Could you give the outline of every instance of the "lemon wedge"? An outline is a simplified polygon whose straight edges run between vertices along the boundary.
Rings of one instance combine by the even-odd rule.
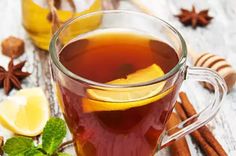
[[[172,90],[171,88],[163,92],[160,92],[164,89],[165,81],[162,82],[156,83],[152,85],[147,85],[140,87],[131,88],[125,89],[114,89],[110,90],[94,89],[88,89],[87,92],[89,98],[83,98],[82,103],[84,112],[105,111],[124,110],[145,105],[156,101],[160,99],[166,95]],[[139,70],[127,76],[127,78],[117,79],[107,83],[109,84],[132,84],[146,82],[153,80],[164,75],[163,71],[158,65],[154,64],[146,68]]]
[[[44,127],[50,116],[49,106],[48,101],[42,89],[40,88],[30,88],[28,89],[23,89],[17,92],[15,96],[9,97],[7,99],[0,103],[0,123],[5,127],[15,133],[18,134],[26,136],[35,136],[41,133],[42,132]]]

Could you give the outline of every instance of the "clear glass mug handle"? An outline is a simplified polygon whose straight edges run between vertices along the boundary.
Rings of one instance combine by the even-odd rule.
[[[179,125],[176,126],[182,130],[179,131],[169,136],[168,135],[168,130],[163,138],[161,145],[161,147],[165,147],[169,143],[182,137],[194,131],[207,123],[216,115],[227,92],[227,87],[225,82],[217,73],[210,69],[198,67],[188,67],[185,69],[186,75],[186,79],[189,79],[197,81],[203,81],[211,84],[214,88],[214,97],[211,104],[208,105],[204,110],[179,124]],[[190,121],[194,121],[192,123],[186,126],[184,126],[184,124]]]

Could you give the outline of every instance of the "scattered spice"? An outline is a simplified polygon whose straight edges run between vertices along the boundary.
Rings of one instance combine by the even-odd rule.
[[[3,87],[6,95],[7,94],[8,94],[12,88],[21,89],[21,80],[22,80],[30,75],[31,74],[27,72],[23,72],[22,69],[26,62],[26,61],[21,62],[15,65],[14,66],[13,59],[11,59],[8,65],[8,71],[6,71],[1,65],[0,68],[0,87]]]
[[[195,29],[197,26],[201,26],[203,27],[209,24],[210,22],[213,18],[214,17],[209,16],[208,13],[209,10],[208,9],[200,11],[201,12],[196,12],[195,8],[196,7],[192,6],[192,10],[191,11],[181,8],[181,13],[178,15],[175,16],[178,17],[180,21],[181,22],[185,25],[187,26],[190,25]]]
[[[1,45],[2,47],[2,53],[7,56],[9,57],[16,58],[23,54],[24,52],[24,41],[22,39],[14,37],[15,36],[11,36],[9,37],[4,40],[3,41]]]
[[[191,156],[191,155],[187,142],[185,138],[182,138],[178,140],[173,142],[170,146],[171,156]],[[176,113],[172,113],[168,121],[166,126],[168,130],[169,129],[172,128],[181,122],[180,118],[179,117]],[[169,130],[169,135],[173,134],[179,131],[178,127],[173,129]]]
[[[203,126],[196,131],[194,131],[191,135],[197,142],[200,146],[203,151],[204,151],[206,155],[211,156],[227,156],[227,154],[224,150],[223,148],[211,132],[208,128],[207,126]],[[179,95],[182,102],[182,104],[178,103],[177,102],[175,108],[178,113],[182,119],[183,120],[184,120],[188,117],[190,117],[196,114],[196,111],[191,103],[188,98],[186,94],[187,93],[181,92]]]
[[[4,139],[1,135],[0,137],[0,155],[3,155],[3,149],[2,148],[4,144]]]

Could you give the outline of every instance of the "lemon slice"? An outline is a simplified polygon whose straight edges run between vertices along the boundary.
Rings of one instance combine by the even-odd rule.
[[[17,134],[28,136],[35,136],[41,133],[42,132],[44,127],[50,116],[49,105],[46,97],[42,89],[40,88],[31,88],[29,89],[23,89],[17,92],[15,96],[9,97],[7,99],[0,103],[0,123],[5,127],[13,132]]]
[[[125,89],[102,90],[102,88],[100,89],[89,89],[87,90],[88,96],[90,98],[83,98],[82,101],[84,112],[105,111],[120,110],[124,110],[145,105],[151,103],[160,99],[169,93],[172,89],[169,89],[159,94],[162,90],[165,84],[165,81],[162,82],[153,84],[154,85],[148,85],[140,87]],[[139,70],[134,73],[128,75],[126,79],[117,79],[107,83],[110,84],[132,84],[146,82],[153,80],[164,75],[164,73],[158,65],[154,64],[144,69]]]

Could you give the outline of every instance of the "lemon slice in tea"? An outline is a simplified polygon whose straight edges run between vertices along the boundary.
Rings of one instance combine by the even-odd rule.
[[[17,92],[15,96],[9,97],[7,99],[0,103],[0,123],[5,127],[13,132],[17,134],[28,136],[35,136],[41,133],[42,132],[45,125],[50,116],[49,109],[49,105],[45,95],[41,88],[31,88],[29,89],[23,89]]]
[[[84,112],[105,111],[120,110],[124,110],[145,105],[151,103],[160,99],[169,93],[172,89],[168,89],[168,90],[159,94],[162,90],[165,84],[165,81],[158,83],[141,87],[132,88],[128,89],[121,89],[123,88],[117,89],[108,90],[88,89],[87,92],[89,97],[92,97],[90,98],[83,98],[82,103]],[[139,70],[134,73],[128,75],[127,78],[117,79],[107,83],[110,84],[132,84],[146,82],[153,80],[164,75],[163,71],[158,65],[154,64],[144,69]]]

